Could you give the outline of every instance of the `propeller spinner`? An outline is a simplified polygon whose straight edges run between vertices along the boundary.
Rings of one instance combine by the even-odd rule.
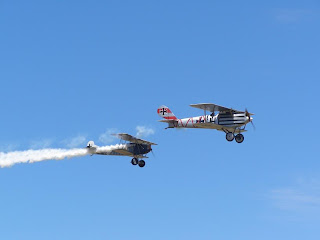
[[[249,121],[252,125],[254,130],[256,130],[255,125],[254,125],[252,120],[254,119],[250,116],[253,115],[255,115],[249,112],[248,111],[246,107],[245,111],[245,115],[248,117]]]

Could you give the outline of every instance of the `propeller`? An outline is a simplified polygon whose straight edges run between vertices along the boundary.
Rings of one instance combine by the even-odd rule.
[[[152,148],[151,151],[151,152],[154,158],[156,158],[155,154],[154,153]]]
[[[155,156],[155,155],[151,146],[150,144],[150,151],[152,154],[154,158]]]
[[[252,120],[251,115],[254,115],[250,113],[249,113],[246,107],[245,111],[245,115],[249,118],[249,122],[252,124],[254,130],[256,130],[255,126]]]

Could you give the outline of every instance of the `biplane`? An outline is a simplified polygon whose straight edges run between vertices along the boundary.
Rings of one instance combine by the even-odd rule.
[[[202,103],[200,104],[191,104],[190,106],[204,110],[204,114],[205,115],[201,116],[179,119],[175,116],[169,108],[163,105],[158,108],[157,111],[158,115],[164,119],[158,121],[168,123],[168,128],[191,128],[210,129],[214,129],[225,132],[227,141],[232,141],[235,139],[237,143],[241,143],[244,141],[244,137],[242,133],[246,131],[245,128],[250,121],[254,127],[251,116],[255,114],[249,113],[246,108],[245,111],[240,111],[209,103]],[[211,113],[207,116],[207,111]]]
[[[124,156],[128,156],[133,157],[131,161],[132,165],[137,165],[140,167],[144,167],[146,162],[142,159],[149,158],[145,155],[152,151],[152,145],[157,145],[157,144],[144,140],[137,138],[125,133],[118,134],[111,134],[121,139],[121,143],[116,145],[110,146],[106,146],[100,147],[95,145],[93,141],[88,141],[87,147],[91,155],[96,154],[103,155]]]

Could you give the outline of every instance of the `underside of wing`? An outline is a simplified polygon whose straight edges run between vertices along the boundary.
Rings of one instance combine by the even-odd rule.
[[[219,131],[227,132],[231,132],[240,133],[245,132],[248,130],[240,129],[236,129],[235,131],[235,128],[227,127],[223,127],[220,129],[216,129]]]
[[[153,145],[157,145],[157,144],[141,139],[134,137],[132,135],[125,133],[121,133],[119,134],[112,134],[114,135],[121,139],[125,141],[128,141],[133,143],[142,144]]]
[[[114,150],[110,152],[99,152],[95,154],[104,155],[121,156],[127,156],[134,157],[142,159],[143,158],[148,158],[147,156],[141,155],[135,155],[129,151],[128,151],[124,149],[118,149]]]
[[[195,123],[194,126],[198,128],[214,129],[215,129],[219,130],[221,126],[216,124],[207,122],[208,123]]]
[[[145,159],[150,158],[144,155],[135,155],[134,157],[141,159]]]
[[[157,120],[160,122],[171,123],[178,122],[178,120],[168,119],[164,119],[162,120]]]
[[[215,129],[220,131],[229,132],[233,132],[235,131],[235,127],[228,127],[212,123],[197,123],[193,125],[199,128],[210,129]],[[248,130],[241,129],[237,129],[236,132],[245,132]]]
[[[94,154],[103,155],[107,155],[118,156],[122,156],[127,155],[125,152],[125,154],[122,152],[118,150],[114,150],[110,151],[99,151]]]
[[[118,149],[120,150],[115,150],[113,151],[117,152],[122,155],[134,157],[139,158],[148,158],[147,156],[139,154],[140,155],[135,155],[131,152],[124,149]]]
[[[113,150],[116,152],[122,155],[128,156],[132,156],[134,155],[130,152],[124,149],[116,149],[118,150]]]

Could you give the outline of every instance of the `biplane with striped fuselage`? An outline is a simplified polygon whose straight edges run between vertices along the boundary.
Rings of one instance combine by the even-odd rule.
[[[237,143],[241,143],[244,141],[244,137],[242,133],[246,131],[245,129],[246,125],[250,122],[252,123],[253,118],[251,116],[255,114],[247,112],[247,108],[245,111],[240,111],[209,103],[202,103],[200,104],[192,104],[189,106],[204,110],[204,115],[200,116],[180,119],[177,118],[167,106],[161,105],[157,110],[158,115],[164,119],[159,121],[161,122],[169,123],[167,128],[190,128],[211,129],[215,129],[226,133],[226,138],[228,141],[232,141],[235,139]],[[208,111],[211,114],[207,114]]]

